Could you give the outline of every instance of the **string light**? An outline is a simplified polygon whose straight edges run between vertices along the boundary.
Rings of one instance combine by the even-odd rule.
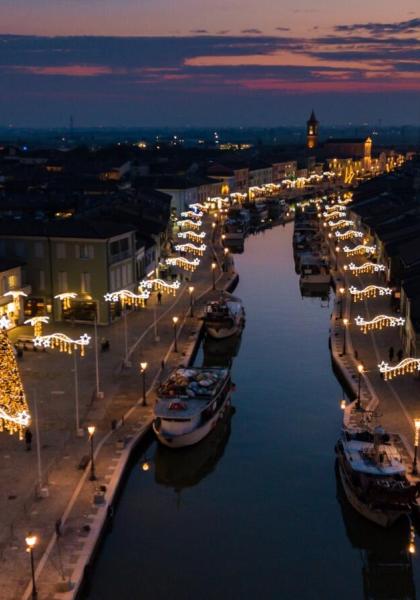
[[[2,330],[6,330],[10,328],[12,324],[12,323],[8,316],[6,315],[2,315],[0,318],[0,329]]]
[[[207,247],[204,243],[199,246],[197,246],[192,243],[187,243],[185,244],[179,244],[174,247],[176,251],[192,253],[192,254],[202,256],[204,253]]]
[[[327,212],[330,211],[341,211],[343,208],[341,204],[336,204],[332,205],[325,205],[325,208]]]
[[[353,300],[356,301],[362,300],[366,298],[375,298],[378,294],[381,296],[388,295],[392,295],[392,288],[383,287],[375,285],[370,285],[360,290],[353,286],[349,287],[349,292],[352,296]]]
[[[341,219],[338,221],[328,221],[328,225],[330,226],[332,230],[337,229],[343,228],[349,226],[353,226],[355,222],[351,220]]]
[[[41,336],[42,334],[42,327],[43,323],[48,324],[49,320],[49,316],[36,316],[24,321],[24,324],[33,326],[34,328],[34,336]]]
[[[166,264],[175,266],[180,267],[186,270],[190,271],[194,271],[198,267],[200,263],[200,259],[196,258],[191,261],[183,257],[175,257],[166,259]]]
[[[340,210],[336,210],[338,211],[329,212],[325,212],[325,210],[322,214],[323,217],[332,219],[337,217],[342,218],[346,217],[347,212]]]
[[[181,282],[177,280],[172,283],[168,283],[162,279],[143,279],[139,284],[139,289],[146,288],[150,290],[156,290],[160,291],[165,292],[174,296],[176,295],[176,291],[181,287]]]
[[[206,232],[203,232],[197,233],[193,231],[189,231],[185,232],[178,232],[177,237],[184,239],[188,238],[193,241],[199,242],[203,240],[206,236]]]
[[[105,301],[110,302],[116,302],[120,301],[127,305],[136,307],[145,305],[145,301],[150,297],[150,292],[147,290],[142,290],[139,294],[135,294],[135,293],[129,290],[124,289],[118,291],[106,293],[104,296]]]
[[[195,210],[205,212],[207,211],[207,207],[204,205],[200,203],[194,203],[189,205],[189,208],[195,211]]]
[[[87,333],[83,334],[77,339],[73,339],[62,333],[55,333],[48,335],[35,337],[33,341],[35,347],[53,348],[58,348],[60,352],[66,352],[71,355],[73,350],[79,350],[82,357],[85,355],[85,348],[90,342],[91,338]]]
[[[71,307],[71,300],[75,299],[77,296],[77,294],[73,292],[65,292],[54,296],[55,299],[59,299],[63,303],[63,307],[66,311],[67,310]]]
[[[362,232],[355,230],[349,230],[343,233],[342,233],[338,231],[335,232],[335,236],[339,239],[343,240],[363,237],[364,234]]]
[[[186,219],[182,220],[177,220],[177,225],[181,227],[189,226],[193,229],[198,229],[202,226],[202,222],[201,220],[197,221],[194,221],[190,219]]]
[[[0,331],[0,354],[1,358],[0,383],[0,431],[6,430],[11,434],[18,433],[22,440],[24,428],[28,427],[31,419],[19,372],[17,365],[13,347],[4,330]]]
[[[384,361],[381,362],[378,366],[380,372],[384,374],[384,380],[390,380],[394,378],[399,375],[412,374],[420,370],[420,359],[409,357],[399,362],[398,364],[393,367]]]
[[[200,219],[203,215],[203,212],[201,211],[196,211],[191,210],[187,211],[181,212],[181,217],[186,218],[196,219]]]
[[[358,245],[353,248],[347,247],[349,246],[344,246],[343,251],[349,256],[357,255],[370,254],[374,254],[376,251],[376,245],[370,246],[362,244]]]
[[[385,327],[390,327],[403,326],[405,323],[405,319],[401,317],[397,317],[384,315],[377,315],[373,320],[367,321],[362,317],[358,315],[355,319],[356,325],[360,326],[363,333],[366,334],[368,330],[379,329],[381,330]]]
[[[386,266],[381,264],[371,262],[367,262],[359,266],[358,266],[352,262],[347,265],[344,265],[344,270],[350,270],[353,274],[362,273],[367,273],[382,272],[386,270]]]

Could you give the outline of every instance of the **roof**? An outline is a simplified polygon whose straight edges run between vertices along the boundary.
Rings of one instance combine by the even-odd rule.
[[[83,219],[64,219],[62,220],[46,222],[30,220],[26,221],[0,221],[0,236],[6,237],[49,237],[70,238],[93,239],[107,239],[130,232],[136,229],[131,225],[106,221],[91,221]]]
[[[18,267],[23,266],[25,263],[16,259],[0,259],[0,272],[8,271],[9,270]]]
[[[365,137],[367,138],[330,138],[324,141],[324,145],[333,144],[354,144],[365,143],[369,136]]]

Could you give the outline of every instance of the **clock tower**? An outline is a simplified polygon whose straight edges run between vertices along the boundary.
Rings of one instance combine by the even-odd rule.
[[[309,119],[307,122],[307,149],[313,149],[317,146],[318,138],[318,133],[319,123],[316,118],[313,109]]]

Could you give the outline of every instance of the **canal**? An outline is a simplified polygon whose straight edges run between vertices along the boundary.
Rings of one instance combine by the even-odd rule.
[[[104,540],[93,574],[91,588],[84,596],[90,600],[181,600],[252,599],[313,600],[379,598],[414,599],[413,574],[407,549],[407,528],[403,526],[384,533],[357,516],[341,497],[334,470],[334,448],[341,422],[339,403],[343,393],[332,372],[328,343],[328,332],[331,303],[320,298],[302,298],[293,262],[292,243],[293,223],[247,238],[245,252],[234,257],[241,280],[235,294],[244,300],[248,321],[232,368],[235,385],[232,415],[202,444],[181,454],[160,450],[153,441],[134,458],[116,512],[113,527]],[[144,472],[140,466],[147,459],[151,469]]]

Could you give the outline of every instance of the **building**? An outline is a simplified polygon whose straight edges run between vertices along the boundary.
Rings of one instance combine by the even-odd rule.
[[[317,147],[318,143],[319,123],[315,116],[313,109],[309,119],[307,122],[307,149],[313,149]]]
[[[30,286],[24,284],[22,277],[22,268],[24,263],[22,261],[15,259],[2,258],[0,261],[0,317],[6,316],[10,321],[12,326],[22,324],[25,319],[24,314],[24,298],[30,294],[31,290]]]

